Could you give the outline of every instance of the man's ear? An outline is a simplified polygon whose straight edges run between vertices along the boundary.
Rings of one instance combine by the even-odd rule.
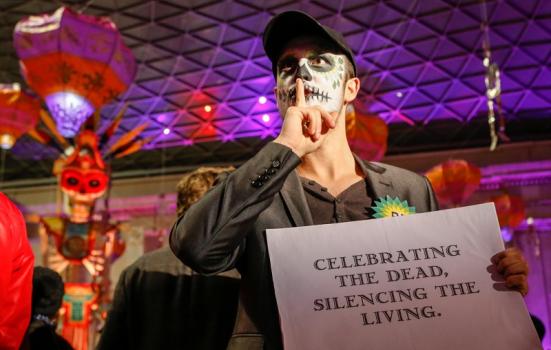
[[[355,77],[348,80],[347,81],[345,86],[344,97],[344,102],[346,103],[350,103],[356,98],[360,88],[360,80],[356,77]]]

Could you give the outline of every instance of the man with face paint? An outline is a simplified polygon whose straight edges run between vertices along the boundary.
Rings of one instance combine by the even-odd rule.
[[[213,274],[237,267],[242,275],[239,307],[235,330],[227,349],[282,349],[282,341],[265,236],[266,229],[342,222],[372,218],[372,201],[385,196],[397,197],[416,207],[416,213],[437,210],[437,202],[427,179],[409,171],[380,163],[365,162],[355,157],[348,145],[345,129],[345,108],[355,99],[360,86],[353,54],[341,35],[330,28],[323,26],[307,14],[296,11],[288,11],[274,17],[267,26],[263,38],[264,48],[271,61],[277,84],[275,90],[278,106],[283,122],[280,134],[232,174],[219,179],[219,183],[174,224],[170,237],[170,245],[176,256],[200,273]],[[508,285],[525,294],[527,267],[519,251],[507,250],[497,256],[495,262],[507,278]]]
[[[289,43],[289,47],[294,48],[285,52],[285,56],[279,58],[277,65],[277,84],[276,93],[278,100],[278,105],[281,115],[285,115],[288,108],[296,104],[297,83],[297,77],[302,80],[306,106],[321,106],[326,112],[339,112],[344,103],[344,85],[348,74],[345,67],[348,61],[345,55],[331,53],[330,48],[314,42],[316,47],[312,47],[312,40],[307,37],[300,37]]]

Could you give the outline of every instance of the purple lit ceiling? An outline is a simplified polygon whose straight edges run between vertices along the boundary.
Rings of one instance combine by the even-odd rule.
[[[288,9],[300,9],[308,12],[322,22],[343,32],[356,55],[362,87],[356,106],[357,110],[379,114],[390,126],[389,154],[489,145],[482,59],[481,7],[479,0],[307,1],[96,0],[81,1],[9,0],[0,2],[0,81],[5,82],[22,81],[10,37],[15,23],[24,16],[53,11],[63,3],[87,14],[109,16],[118,26],[138,62],[138,77],[125,94],[101,111],[104,122],[113,118],[124,103],[130,104],[120,132],[127,131],[145,120],[150,123],[144,135],[154,137],[147,150],[113,163],[113,170],[125,170],[240,161],[247,158],[265,142],[276,135],[280,124],[272,94],[273,82],[270,64],[263,52],[261,38],[264,25],[272,15]],[[551,0],[508,0],[487,2],[493,57],[502,70],[503,109],[508,121],[508,132],[513,142],[551,138]],[[8,156],[5,179],[48,176],[54,152],[40,147],[29,139],[22,139]],[[264,105],[259,102],[260,95],[268,98]],[[213,107],[211,112],[204,111],[205,104]]]

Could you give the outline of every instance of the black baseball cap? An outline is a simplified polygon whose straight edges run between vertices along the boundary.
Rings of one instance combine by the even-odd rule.
[[[306,13],[299,11],[286,11],[273,17],[267,25],[263,35],[263,44],[265,52],[272,63],[272,71],[276,76],[278,58],[289,41],[300,36],[311,35],[321,37],[336,45],[348,58],[353,65],[354,75],[357,75],[357,70],[353,52],[347,44],[342,34],[328,27],[321,24],[315,19]]]

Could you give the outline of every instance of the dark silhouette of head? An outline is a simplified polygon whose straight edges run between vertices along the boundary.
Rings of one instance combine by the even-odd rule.
[[[57,272],[45,267],[38,266],[34,268],[33,279],[32,304],[32,315],[42,315],[50,318],[54,317],[61,306],[64,293],[64,285],[61,277]]]

